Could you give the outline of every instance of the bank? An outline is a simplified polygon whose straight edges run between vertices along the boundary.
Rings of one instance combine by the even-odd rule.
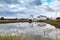
[[[60,28],[60,20],[40,20],[37,22],[44,22],[52,25],[56,27],[56,28]]]

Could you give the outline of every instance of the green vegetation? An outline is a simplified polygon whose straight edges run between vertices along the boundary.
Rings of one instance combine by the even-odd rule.
[[[4,17],[1,17],[0,19],[3,20],[4,20]]]
[[[17,36],[6,36],[8,37],[4,36],[0,36],[0,40],[29,40],[29,38],[27,37],[21,38],[23,37]]]
[[[34,22],[43,22],[53,25],[57,28],[60,28],[60,19],[56,20],[43,20],[33,21],[30,19],[31,20],[24,19],[26,20],[23,19],[19,19],[21,20],[0,20],[0,24],[7,23],[11,23],[22,22],[31,22],[29,23]]]
[[[22,40],[18,37],[11,37],[13,36],[9,37],[6,37],[0,36],[0,40]]]
[[[32,22],[32,20],[26,20],[28,19],[24,20],[26,19],[22,20],[24,19],[14,20],[16,19],[12,20],[14,19],[10,20],[7,20],[3,19],[5,20],[0,20],[0,24],[7,23],[11,23],[22,22]]]
[[[42,20],[44,21],[40,20],[40,22],[44,22],[52,25],[56,27],[56,28],[60,28],[60,20]]]

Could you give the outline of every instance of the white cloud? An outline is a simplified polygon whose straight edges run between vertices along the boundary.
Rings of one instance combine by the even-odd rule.
[[[25,7],[19,7],[18,9],[19,11],[24,10],[27,8]]]
[[[8,18],[8,19],[12,18],[12,19],[17,17],[15,16],[0,16],[1,17]]]
[[[15,8],[16,6],[17,5],[11,4],[7,6],[10,8]]]
[[[13,12],[18,12],[18,10],[16,9],[11,9],[8,11]]]
[[[19,18],[28,18],[29,16],[30,15],[22,14],[16,14],[16,17]]]
[[[56,10],[56,9],[60,10],[60,1],[56,0],[54,0],[50,5],[51,8],[52,6],[52,9]]]
[[[16,16],[17,15],[17,16],[21,16],[21,17],[27,17],[27,15],[31,15],[32,14],[36,16],[36,15],[39,15],[42,14],[48,16],[48,17],[51,17],[52,14],[55,17],[55,13],[57,11],[56,9],[60,10],[60,1],[54,0],[50,4],[48,4],[49,3],[43,2],[43,4],[38,6],[38,5],[35,5],[33,2],[34,5],[31,5],[29,3],[35,0],[18,0],[20,3],[17,4],[7,4],[5,5],[5,4],[0,4],[0,7],[2,7],[2,8],[0,8],[0,13],[2,11],[3,12],[3,11],[18,12],[16,15],[13,16]],[[55,12],[50,12],[51,10],[54,10]],[[23,11],[23,14],[19,13]],[[59,16],[58,14],[57,16]],[[43,1],[46,1],[46,0]],[[26,15],[26,16],[23,15]],[[21,4],[20,4],[21,3]],[[49,12],[48,11],[49,11]],[[59,14],[59,13],[58,13]]]
[[[26,2],[22,0],[18,1],[23,4],[24,3]]]
[[[0,4],[0,7],[3,7],[5,5]]]

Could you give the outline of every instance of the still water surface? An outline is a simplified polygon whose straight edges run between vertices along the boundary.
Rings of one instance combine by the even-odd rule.
[[[3,36],[8,36],[6,35],[11,36],[20,36],[24,38],[25,37],[31,38],[29,39],[31,40],[60,40],[60,29],[54,28],[56,27],[49,24],[45,23],[31,22],[33,23],[24,22],[20,22],[22,23],[14,23],[4,24],[0,24],[0,35]]]

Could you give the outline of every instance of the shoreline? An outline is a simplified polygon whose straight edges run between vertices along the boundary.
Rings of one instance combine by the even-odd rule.
[[[42,22],[50,24],[56,27],[56,28],[60,28],[60,20],[40,20],[36,21],[28,20],[0,20],[0,24],[10,23],[14,23],[25,22],[30,22],[28,23],[37,22]]]
[[[52,25],[56,27],[56,28],[60,28],[60,20],[45,20],[43,21],[39,21],[42,22],[47,23]]]

